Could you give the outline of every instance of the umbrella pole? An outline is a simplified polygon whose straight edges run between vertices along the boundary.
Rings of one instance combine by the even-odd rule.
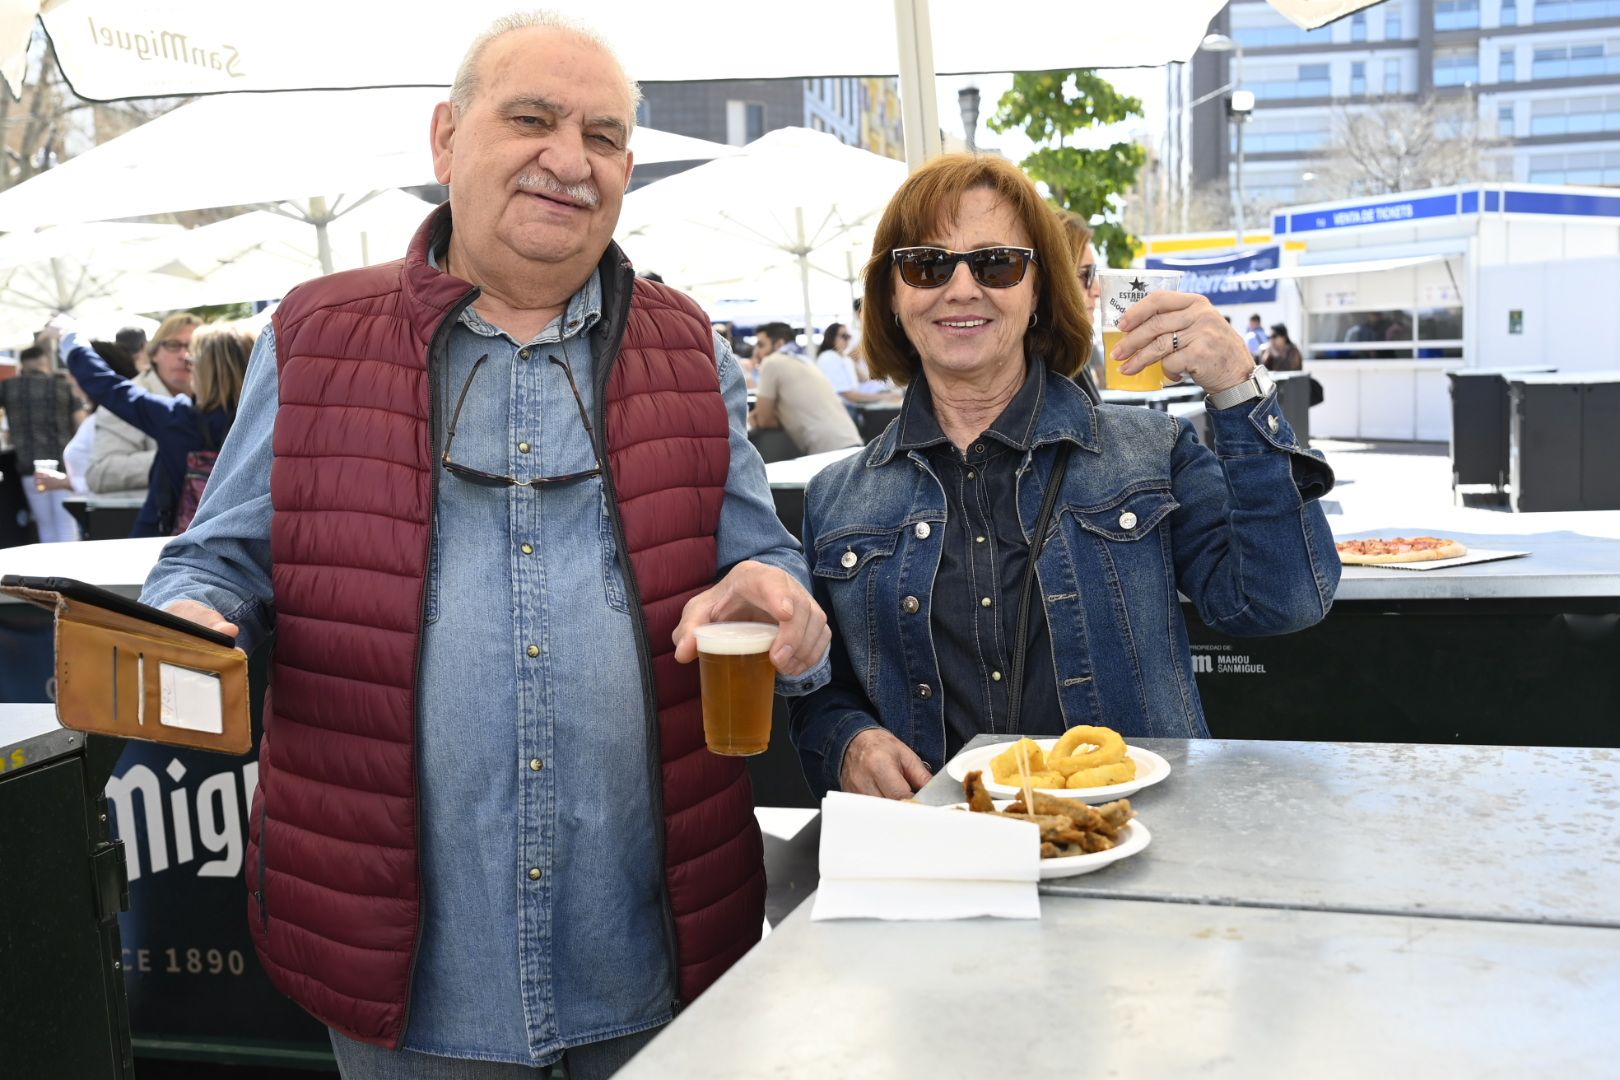
[[[813,317],[810,293],[810,268],[804,226],[804,213],[802,207],[796,207],[795,212],[798,234],[798,259],[801,277],[802,296],[804,308],[804,329],[806,340],[806,352],[813,360],[815,347]]]
[[[323,274],[330,275],[335,271],[328,228],[331,219],[324,195],[310,198],[309,207],[309,220],[316,230],[318,256]]]
[[[908,171],[913,172],[941,152],[938,112],[935,96],[935,74],[928,0],[895,0],[901,107]]]

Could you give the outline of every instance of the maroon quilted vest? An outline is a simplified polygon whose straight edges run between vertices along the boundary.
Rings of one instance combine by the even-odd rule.
[[[261,961],[274,983],[319,1020],[359,1040],[397,1048],[404,1033],[421,918],[416,749],[417,677],[435,486],[427,363],[441,335],[473,295],[471,286],[427,265],[428,244],[450,226],[445,208],[424,222],[403,261],[323,278],[292,291],[275,314],[281,400],[274,436],[272,550],[277,632],[246,870],[250,924]],[[715,371],[710,324],[690,298],[636,278],[616,247],[601,263],[603,317],[593,334],[600,419],[627,586],[641,602],[644,695],[660,737],[666,883],[675,934],[680,998],[689,1002],[758,940],[764,908],[763,852],[744,766],[704,749],[696,666],[675,663],[671,635],[686,602],[716,579],[717,532],[729,462],[727,415]]]

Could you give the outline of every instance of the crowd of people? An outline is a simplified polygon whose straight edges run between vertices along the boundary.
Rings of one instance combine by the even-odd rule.
[[[184,530],[198,503],[214,459],[234,421],[255,332],[245,323],[207,323],[184,311],[165,318],[150,341],[139,328],[125,328],[112,340],[89,340],[65,315],[53,319],[19,358],[19,374],[0,383],[0,404],[35,535],[41,544],[81,540],[81,525],[66,507],[70,496],[136,496],[142,501],[130,536],[170,535]]]

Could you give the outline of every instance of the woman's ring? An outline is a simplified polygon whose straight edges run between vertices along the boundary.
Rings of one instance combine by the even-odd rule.
[[[1172,333],[1172,352],[1179,350],[1179,333]]]

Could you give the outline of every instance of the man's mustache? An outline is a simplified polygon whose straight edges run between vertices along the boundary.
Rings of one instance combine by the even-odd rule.
[[[600,193],[594,182],[586,181],[576,184],[564,184],[553,174],[548,171],[521,174],[516,182],[520,190],[530,193],[557,195],[591,209],[595,209],[600,204]]]

